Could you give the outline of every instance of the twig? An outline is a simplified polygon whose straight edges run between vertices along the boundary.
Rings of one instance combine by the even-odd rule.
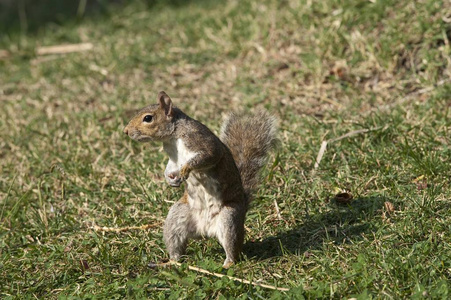
[[[70,44],[53,46],[45,47],[40,47],[36,49],[36,54],[38,55],[59,54],[65,54],[75,52],[87,51],[92,49],[93,48],[93,44],[89,43],[83,43],[79,44]]]
[[[324,141],[322,143],[316,159],[312,173],[314,174],[318,168],[324,154],[326,150],[328,144],[331,143],[359,134],[365,133],[381,129],[383,127],[376,127],[378,128],[369,129],[365,129],[355,130],[347,133],[339,137]]]
[[[105,69],[98,66],[94,64],[90,64],[92,65],[89,65],[89,69],[93,71],[98,72],[103,75],[105,76],[108,75],[108,71]]]
[[[376,127],[378,128],[370,129],[362,129],[349,132],[344,135],[340,136],[340,137],[329,140],[328,143],[330,143],[338,141],[348,137],[363,133],[380,129],[382,127]]]
[[[201,268],[188,265],[188,269],[194,271],[212,276],[218,277],[219,278],[226,277],[230,279],[231,280],[239,282],[246,284],[250,284],[256,286],[269,289],[281,291],[289,291],[290,289],[288,288],[278,287],[271,285],[263,284],[235,277],[209,271]],[[173,261],[169,261],[169,262],[161,264],[155,265],[158,266],[166,266],[175,265],[180,267],[183,264]]]
[[[319,151],[315,162],[314,169],[315,171],[318,168],[324,154],[328,143],[328,141],[323,141],[322,143]]]
[[[282,220],[282,216],[281,216],[279,207],[277,202],[275,198],[274,200],[274,204],[277,216],[279,220]]]
[[[384,105],[377,108],[378,111],[381,111],[389,109],[396,105],[398,105],[402,104],[412,98],[416,96],[431,92],[432,91],[438,87],[443,85],[451,81],[450,77],[439,81],[433,85],[428,87],[422,88],[422,89],[411,92],[395,101],[389,104]]]
[[[154,224],[145,224],[147,225],[137,226],[130,226],[118,228],[108,227],[102,227],[95,225],[94,224],[91,228],[95,230],[95,231],[108,232],[117,232],[115,233],[133,230],[146,230],[158,226]]]

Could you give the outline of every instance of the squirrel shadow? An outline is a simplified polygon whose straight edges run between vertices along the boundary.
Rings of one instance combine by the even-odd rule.
[[[260,241],[247,241],[243,248],[243,252],[250,258],[258,260],[263,260],[284,255],[286,252],[298,255],[303,255],[307,250],[320,249],[325,240],[332,241],[336,244],[343,244],[360,239],[362,233],[372,232],[375,228],[368,220],[377,214],[381,214],[381,210],[385,201],[391,201],[383,197],[365,197],[355,199],[349,204],[345,205],[334,202],[329,203],[330,211],[324,214],[307,216],[304,222],[299,226],[290,230],[271,237],[266,238]]]

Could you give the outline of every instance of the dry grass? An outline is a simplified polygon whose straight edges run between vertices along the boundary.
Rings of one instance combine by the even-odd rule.
[[[165,90],[184,111],[217,131],[224,115],[231,110],[251,111],[262,106],[280,118],[282,148],[265,171],[263,183],[248,217],[245,257],[228,275],[293,288],[287,295],[314,298],[362,296],[393,298],[427,295],[446,298],[449,288],[451,247],[449,236],[449,148],[451,76],[450,21],[451,4],[447,1],[329,1],[234,1],[215,3],[193,1],[185,5],[159,5],[151,7],[137,0],[121,7],[112,6],[108,16],[87,18],[78,24],[46,25],[31,35],[1,35],[0,80],[0,236],[0,271],[2,296],[71,297],[206,297],[279,297],[283,294],[189,272],[187,267],[162,271],[148,270],[146,265],[167,257],[161,237],[161,224],[171,204],[182,192],[165,185],[162,175],[166,159],[160,144],[137,144],[124,137],[121,131],[131,112],[155,101],[158,90]],[[218,272],[223,254],[218,244],[211,240],[191,243],[186,263]],[[93,49],[79,53],[38,55],[38,47],[91,42]],[[312,172],[322,141],[332,140],[352,131],[379,128],[329,144],[316,173]],[[115,228],[149,225],[144,231],[100,232],[92,229],[94,225]],[[349,190],[355,198],[347,207],[334,202],[333,195]]]

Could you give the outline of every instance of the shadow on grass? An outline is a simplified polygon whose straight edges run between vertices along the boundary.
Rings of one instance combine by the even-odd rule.
[[[244,246],[244,252],[248,257],[253,259],[262,260],[283,255],[287,253],[302,255],[310,250],[318,249],[322,247],[324,241],[331,241],[337,244],[344,244],[361,239],[361,234],[370,232],[375,230],[371,220],[376,214],[380,214],[385,201],[391,200],[381,197],[367,197],[354,199],[349,205],[342,205],[332,202],[330,204],[330,211],[324,214],[307,217],[303,224],[293,229],[265,239],[261,241],[254,242],[248,241]]]
[[[87,18],[94,18],[99,17],[108,18],[113,10],[121,8],[133,3],[138,3],[143,4],[139,7],[149,10],[156,9],[166,6],[177,7],[182,7],[194,3],[201,5],[216,4],[215,0],[69,0],[0,0],[0,32],[8,34],[18,32],[30,34],[35,34],[40,28],[49,24],[60,25],[81,21]]]

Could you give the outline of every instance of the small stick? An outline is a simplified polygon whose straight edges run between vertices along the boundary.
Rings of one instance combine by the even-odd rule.
[[[438,82],[431,86],[420,89],[409,93],[403,97],[399,98],[395,101],[393,103],[378,107],[379,112],[380,111],[389,109],[395,105],[397,105],[401,104],[410,99],[416,96],[431,92],[432,91],[438,87],[443,85],[451,80],[449,77],[448,79],[444,79]]]
[[[332,139],[327,142],[335,142],[351,136],[353,136],[361,133],[365,133],[371,131],[377,130],[381,128],[382,127],[378,127],[374,129],[365,129],[355,130],[347,133],[337,138]]]
[[[315,171],[318,168],[324,154],[328,143],[328,141],[323,141],[322,143],[319,151],[315,162],[314,169]]]
[[[87,51],[92,49],[93,48],[93,44],[89,43],[83,43],[79,44],[70,44],[53,46],[45,47],[40,47],[36,49],[36,54],[38,55],[59,54],[65,54],[75,52]]]
[[[248,280],[235,277],[209,271],[201,268],[188,265],[188,269],[194,271],[212,276],[214,276],[219,278],[226,277],[230,279],[231,280],[239,282],[246,284],[250,284],[256,286],[269,289],[281,291],[288,291],[291,289],[287,288],[277,287],[275,286],[253,282],[252,282]],[[156,267],[154,266],[164,267],[172,265],[181,266],[182,266],[182,264],[174,261],[170,261],[166,263],[156,264],[152,266]]]
[[[277,216],[279,220],[282,220],[282,216],[281,216],[279,207],[277,202],[275,198],[274,200],[274,203]]]
[[[339,137],[332,139],[324,141],[322,143],[319,151],[314,165],[314,169],[312,171],[313,175],[315,173],[317,168],[318,168],[324,154],[326,150],[328,143],[336,142],[349,137],[359,134],[377,130],[381,129],[383,127],[376,127],[378,128],[368,129],[363,129],[351,131]]]
[[[118,228],[108,227],[102,227],[95,225],[94,224],[91,228],[95,230],[95,231],[108,232],[116,232],[116,233],[133,230],[146,230],[157,226],[154,224],[145,224],[147,225],[137,226],[130,226]]]

